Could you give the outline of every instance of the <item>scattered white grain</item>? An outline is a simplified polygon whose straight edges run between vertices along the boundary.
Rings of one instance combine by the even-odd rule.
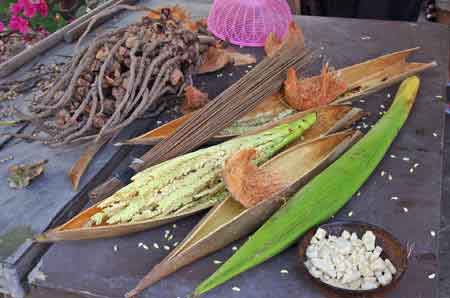
[[[410,158],[408,157],[403,157],[402,160],[408,162],[410,161]]]
[[[233,289],[232,290],[236,292],[240,292],[240,288],[235,286],[231,288]]]
[[[380,106],[380,108],[385,109],[385,107],[382,103]]]
[[[357,194],[357,196],[360,196],[361,194],[360,190]]]
[[[222,264],[222,261],[218,260],[214,260],[213,263],[216,264]]]
[[[163,123],[162,122],[161,120],[157,120],[157,124],[159,125]]]
[[[429,275],[428,274],[428,279],[433,279],[437,276],[435,275],[437,274],[433,273]]]
[[[284,269],[280,270],[280,273],[283,274],[288,274],[289,273],[288,270]]]
[[[166,239],[169,241],[172,240],[174,236],[173,235],[168,235],[170,236]]]
[[[170,250],[170,247],[168,245],[165,245],[163,246],[164,250],[168,250],[166,251]]]
[[[321,45],[320,50],[324,50],[325,48],[326,47],[322,46]]]
[[[365,103],[365,100],[362,99],[358,100],[362,103]]]
[[[139,244],[138,242],[138,247],[142,247],[143,245],[143,243],[141,241]]]
[[[372,38],[369,36],[363,36],[362,35],[361,40],[369,40]]]
[[[173,247],[175,247],[180,243],[178,242],[174,242],[173,245]]]
[[[250,68],[254,67],[251,65],[246,66],[249,68]]]
[[[227,74],[231,77],[232,75],[233,77],[233,73],[232,73]]]
[[[433,230],[431,230],[430,233],[432,237],[435,237],[436,236],[436,232]]]
[[[248,70],[243,71],[246,73],[247,73],[250,71]]]
[[[391,200],[397,200],[400,199],[396,196],[393,196],[392,195]]]
[[[380,172],[381,177],[385,176],[386,172],[385,171],[381,171],[381,174]]]
[[[233,246],[232,249],[233,251],[237,251],[239,249],[235,246]]]
[[[357,129],[361,129],[361,126],[356,126]]]
[[[349,218],[350,217],[353,215],[353,211],[350,211],[348,214]]]
[[[407,207],[403,207],[403,211],[406,213],[409,211]]]
[[[442,95],[436,95],[435,98],[440,99],[444,98],[443,97]]]
[[[383,112],[381,110],[378,114],[381,116],[382,114],[383,116]]]
[[[390,158],[394,159],[398,157],[397,156],[393,154],[392,155],[391,153]]]
[[[149,247],[145,244],[142,245],[142,246],[145,250],[149,250]]]
[[[387,98],[391,98],[391,94],[389,92],[387,95]]]
[[[410,168],[409,172],[412,173],[414,172],[414,168]]]
[[[113,248],[114,252],[117,252],[118,250],[118,245],[114,245]]]
[[[172,227],[175,228],[178,226],[175,224],[173,224]]]
[[[438,133],[434,132],[433,131],[433,136],[436,137],[438,137]]]
[[[392,181],[393,178],[391,174],[388,175],[388,180],[391,181]]]
[[[157,243],[153,243],[153,247],[157,249],[159,249],[159,245]]]

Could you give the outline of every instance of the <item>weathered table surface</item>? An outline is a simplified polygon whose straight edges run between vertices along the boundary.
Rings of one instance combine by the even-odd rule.
[[[400,283],[390,291],[376,296],[406,298],[437,297],[438,278],[428,279],[429,274],[438,272],[438,237],[431,237],[430,230],[438,231],[440,227],[443,164],[442,160],[444,111],[442,102],[436,99],[436,95],[444,95],[448,61],[448,29],[439,25],[310,17],[302,17],[296,19],[304,31],[308,45],[315,48],[338,68],[394,51],[418,46],[422,49],[412,57],[416,61],[424,62],[436,60],[439,66],[421,75],[422,83],[416,104],[409,119],[383,161],[361,190],[361,195],[355,198],[338,214],[337,218],[361,220],[385,227],[401,240],[410,250],[409,268]],[[53,244],[30,275],[31,297],[122,297],[125,292],[130,289],[156,264],[167,254],[166,250],[151,248],[155,241],[161,247],[167,242],[163,236],[165,230],[170,229],[176,236],[171,242],[180,241],[199,219],[200,215],[178,222],[176,229],[170,225],[149,231],[119,238]],[[207,297],[278,297],[282,296],[311,298],[342,297],[318,288],[299,272],[296,256],[296,248],[292,247],[280,255],[245,273],[211,292]],[[233,252],[230,246],[211,256],[183,269],[144,292],[143,297],[186,297],[198,283],[214,272],[217,267],[213,260],[226,260]],[[369,120],[374,122],[382,104],[388,106],[391,100],[387,94],[395,94],[396,86],[365,98],[365,102],[356,104],[373,113]],[[235,69],[225,69],[223,78],[212,77],[203,87],[215,95],[226,87],[243,73],[243,68]],[[196,15],[205,15],[209,9],[207,5],[194,5],[183,2]],[[151,247],[148,251],[137,246],[141,241]],[[416,163],[420,164],[412,175],[408,170]],[[242,290],[238,293],[230,290],[235,285]],[[290,274],[280,275],[280,269],[287,269]],[[169,1],[150,1],[154,5]],[[256,53],[261,53],[261,49],[251,49]],[[391,196],[398,196],[399,200],[391,200]],[[114,252],[113,245],[118,245],[118,251]],[[411,161],[403,161],[402,157],[408,157]],[[382,177],[380,171],[389,173]],[[240,246],[242,241],[233,244]]]

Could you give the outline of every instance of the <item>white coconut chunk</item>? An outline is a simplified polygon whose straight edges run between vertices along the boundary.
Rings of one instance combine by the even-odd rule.
[[[351,234],[346,230],[344,230],[341,235],[341,237],[347,240],[349,240],[351,236]]]
[[[307,258],[316,258],[318,257],[318,253],[319,253],[318,249],[316,245],[311,245],[309,246],[308,246],[306,250],[306,254]]]
[[[351,289],[359,289],[361,286],[361,280],[360,278],[350,283],[346,284],[345,283],[346,288]]]
[[[362,275],[362,276],[367,277],[373,277],[374,275],[374,271],[372,271],[370,267],[368,262],[366,260],[365,263],[360,264],[360,266],[358,267]]]
[[[378,282],[383,286],[385,286],[389,284],[392,280],[392,275],[389,270],[385,270],[381,276],[377,278]]]
[[[370,231],[366,231],[363,236],[362,239],[364,245],[368,251],[373,251],[375,247],[375,242],[376,238],[373,232],[369,230]]]
[[[364,278],[361,284],[361,289],[365,290],[369,290],[378,288],[379,285],[376,279],[377,278]]]
[[[334,267],[331,263],[319,258],[312,258],[311,261],[314,266],[328,275],[332,278],[335,278],[336,276],[336,271]]]
[[[342,279],[342,282],[345,283],[350,283],[355,281],[359,279],[360,279],[361,274],[360,272],[356,270],[352,270],[345,273]]]
[[[396,274],[397,271],[395,267],[390,260],[386,258],[384,261],[386,267],[392,274]]]
[[[380,258],[378,258],[370,264],[370,266],[371,270],[376,271],[383,271],[386,267],[385,262]]]
[[[311,268],[309,270],[310,274],[315,278],[322,278],[323,274],[322,271],[317,268],[313,266],[311,266]]]
[[[321,240],[325,238],[327,234],[326,230],[322,229],[323,228],[318,228],[314,236],[314,238],[318,238],[316,239]]]
[[[372,253],[371,253],[370,257],[370,261],[372,262],[374,261],[378,258],[379,258],[383,250],[382,249],[380,246],[376,246]]]
[[[336,243],[336,247],[339,252],[344,255],[347,255],[351,253],[352,251],[352,244],[351,242],[347,240],[342,238],[338,238],[335,243]]]

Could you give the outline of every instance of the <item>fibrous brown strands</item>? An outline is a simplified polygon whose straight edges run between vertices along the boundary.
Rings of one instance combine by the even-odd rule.
[[[272,197],[283,190],[287,185],[283,183],[278,174],[259,168],[251,162],[256,158],[257,154],[256,149],[245,149],[236,153],[225,162],[223,173],[223,177],[228,189],[233,196],[234,199],[238,201],[247,208],[252,207],[264,200]]]

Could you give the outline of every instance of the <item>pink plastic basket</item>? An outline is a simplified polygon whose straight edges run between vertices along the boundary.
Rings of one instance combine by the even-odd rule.
[[[214,35],[223,40],[227,40],[233,44],[244,46],[263,46],[266,38],[270,32],[274,32],[280,39],[287,32],[289,22],[293,19],[289,6],[285,0],[214,0],[212,8],[208,17],[208,28]]]

